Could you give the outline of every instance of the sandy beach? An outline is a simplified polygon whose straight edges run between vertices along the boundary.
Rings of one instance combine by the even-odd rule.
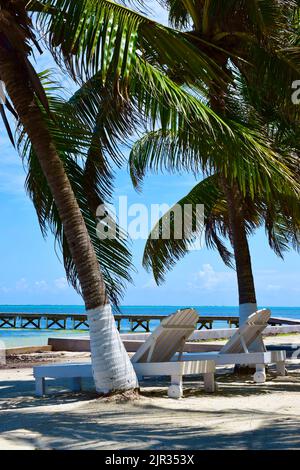
[[[203,390],[201,381],[186,379],[184,383],[184,397],[180,400],[167,399],[167,382],[155,380],[141,382],[141,396],[135,400],[97,398],[92,390],[92,383],[88,382],[84,384],[85,391],[78,394],[67,392],[67,382],[54,382],[55,387],[49,389],[49,395],[43,398],[34,398],[34,382],[32,374],[32,364],[55,361],[89,361],[89,353],[58,353],[47,354],[33,355],[31,364],[27,357],[16,358],[0,370],[0,449],[96,449],[115,450],[156,449],[296,449],[300,449],[300,409],[299,404],[300,382],[300,360],[289,359],[287,363],[288,375],[284,377],[277,377],[273,366],[269,370],[266,384],[254,384],[250,376],[240,377],[232,374],[231,368],[217,370],[218,392],[213,395],[206,394]],[[300,335],[267,338],[267,344],[300,344]]]
[[[300,450],[300,283],[300,0],[223,1],[169,0],[0,0],[0,209],[2,226],[0,241],[0,450],[151,450],[176,451],[213,450],[209,465],[215,463],[216,450]],[[186,464],[165,459],[148,465]]]

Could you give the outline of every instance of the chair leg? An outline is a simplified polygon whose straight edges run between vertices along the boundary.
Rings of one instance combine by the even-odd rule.
[[[74,377],[76,378],[72,378],[72,391],[76,392],[80,392],[81,390],[81,378],[79,377]]]
[[[266,374],[265,365],[256,365],[256,371],[253,377],[255,382],[258,383],[265,383],[266,379]]]
[[[183,393],[182,382],[182,376],[180,375],[176,376],[171,376],[171,384],[168,389],[168,397],[170,398],[174,398],[178,399],[182,397]]]
[[[35,392],[36,396],[38,396],[43,397],[45,394],[45,378],[36,378],[35,381]]]
[[[278,375],[283,376],[287,375],[286,374],[285,362],[283,361],[281,361],[276,363],[276,368]]]
[[[214,373],[207,373],[203,375],[204,379],[204,390],[209,393],[213,393],[216,391],[215,378]]]

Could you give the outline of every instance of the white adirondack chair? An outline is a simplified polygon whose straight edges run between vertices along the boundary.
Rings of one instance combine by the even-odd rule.
[[[168,396],[174,398],[180,398],[182,395],[182,378],[186,375],[203,375],[204,381],[204,387],[207,392],[215,392],[215,386],[214,376],[215,368],[215,363],[213,360],[199,359],[184,361],[181,360],[184,345],[189,336],[194,332],[198,319],[198,313],[193,309],[180,310],[174,314],[166,317],[156,329],[142,345],[131,359],[135,370],[138,377],[155,376],[171,376],[171,384],[168,389]],[[68,378],[72,379],[72,389],[76,391],[80,390],[81,386],[81,379],[84,377],[92,377],[92,366],[89,364],[59,364],[34,367],[33,371],[36,383],[36,395],[41,396],[45,395],[45,378]],[[178,353],[175,361],[174,355]]]
[[[269,364],[276,364],[278,375],[285,375],[285,371],[286,351],[277,351],[249,352],[249,348],[253,342],[259,337],[267,326],[271,315],[270,310],[265,309],[256,312],[249,316],[248,320],[244,324],[240,326],[236,332],[219,352],[197,353],[182,354],[180,358],[184,361],[192,360],[192,361],[204,359],[209,360],[214,360],[217,365],[256,365],[256,371],[254,375],[255,383],[265,383],[266,377],[265,366]],[[174,360],[177,359],[175,354]]]

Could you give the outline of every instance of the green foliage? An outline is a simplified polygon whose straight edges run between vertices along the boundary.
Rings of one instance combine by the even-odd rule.
[[[157,283],[161,283],[164,279],[165,273],[175,266],[176,262],[188,253],[197,241],[204,235],[207,246],[211,248],[218,249],[220,255],[226,265],[232,267],[233,257],[220,238],[228,234],[224,220],[227,219],[226,203],[222,192],[218,186],[218,177],[215,175],[207,178],[199,183],[161,218],[152,230],[146,244],[144,252],[143,264],[146,269],[151,269]],[[180,207],[184,214],[184,209],[188,204],[192,209],[188,217],[187,211],[181,222],[181,226],[179,231],[173,216],[177,213],[176,206]],[[201,219],[197,213],[197,205],[204,204],[204,220]],[[170,237],[164,239],[164,234],[170,229]]]
[[[264,224],[271,248],[280,256],[289,248],[299,249],[300,224],[299,183],[299,109],[291,104],[291,84],[299,75],[299,2],[270,0],[263,1],[205,0],[198,2],[191,0],[160,0],[161,4],[169,8],[169,17],[171,24],[180,29],[201,50],[210,51],[211,56],[224,67],[227,75],[231,74],[231,79],[222,90],[214,84],[207,95],[209,100],[222,112],[223,123],[232,131],[233,139],[225,131],[222,137],[216,129],[214,136],[203,132],[202,126],[192,121],[176,131],[163,129],[148,132],[133,147],[130,158],[131,177],[136,188],[140,188],[147,171],[193,172],[197,180],[204,175],[210,175],[194,187],[178,204],[204,204],[206,208],[204,226],[197,228],[180,240],[175,237],[172,215],[174,208],[162,217],[150,235],[145,248],[143,261],[146,268],[151,269],[158,284],[163,280],[166,272],[174,266],[179,259],[187,253],[201,231],[205,231],[207,245],[218,249],[224,262],[230,266],[231,258],[221,238],[230,238],[230,227],[222,184],[224,178],[231,184],[237,184],[243,200],[243,213],[246,230],[249,235],[258,227]],[[160,236],[171,218],[172,236],[170,240],[154,239],[152,235],[159,231]]]
[[[220,70],[213,60],[204,52],[202,53],[177,31],[163,26],[156,22],[118,3],[108,0],[83,0],[79,2],[72,0],[31,0],[28,5],[28,9],[37,13],[38,24],[46,33],[46,40],[53,55],[60,65],[63,62],[76,80],[85,80],[100,72],[104,84],[107,80],[113,81],[119,89],[126,88],[128,82],[131,78],[131,74],[138,56],[165,68],[173,68],[177,63],[186,80],[194,80],[194,76],[205,81],[212,80],[221,81]]]
[[[121,166],[125,161],[118,144],[126,142],[143,126],[151,132],[139,139],[131,152],[131,172],[134,183],[139,186],[147,170],[192,171],[198,179],[202,172],[209,177],[194,188],[183,200],[206,202],[205,228],[207,244],[218,249],[225,263],[231,264],[231,256],[221,239],[229,234],[226,207],[221,189],[220,176],[237,185],[245,203],[245,224],[249,234],[264,220],[270,244],[280,256],[290,244],[298,246],[299,179],[295,178],[298,162],[298,112],[290,106],[290,85],[300,71],[299,52],[299,2],[272,0],[159,0],[169,10],[171,27],[166,27],[127,7],[125,2],[104,0],[31,0],[26,5],[44,42],[61,68],[67,70],[80,87],[68,103],[49,94],[49,104],[40,81],[28,60],[33,44],[39,48],[31,23],[24,12],[25,2],[13,2],[16,8],[9,13],[20,19],[20,30],[6,32],[10,47],[21,50],[20,60],[43,112],[58,152],[64,164],[82,212],[112,299],[116,301],[124,280],[129,280],[130,257],[126,244],[121,241],[102,243],[95,236],[95,211],[100,202],[109,202],[113,189],[113,165]],[[62,249],[69,280],[78,288],[76,270],[71,259],[55,204],[34,153],[22,133],[23,154],[28,166],[27,189],[34,202],[43,232],[50,228],[56,236]],[[182,242],[171,240],[165,244],[147,242],[144,263],[149,267],[152,263],[156,279],[161,280],[167,266],[185,254],[195,234],[188,234]],[[2,106],[0,110],[5,123],[8,123]],[[145,2],[130,2],[142,8]],[[20,32],[26,34],[20,44]],[[275,110],[269,105],[276,102]]]
[[[97,235],[97,225],[101,221],[95,216],[98,206],[104,206],[109,200],[112,189],[112,173],[105,157],[105,153],[94,133],[87,126],[83,126],[81,121],[76,119],[77,113],[76,105],[73,100],[66,102],[53,94],[51,90],[53,87],[48,76],[44,74],[43,81],[48,90],[48,97],[51,113],[55,117],[55,121],[45,115],[52,138],[64,166],[82,214],[104,278],[110,299],[114,304],[118,303],[123,294],[126,282],[131,281],[131,275],[132,269],[130,252],[128,248],[125,233],[117,239],[110,239],[100,240]],[[46,236],[49,229],[54,235],[57,243],[62,252],[67,278],[77,291],[80,292],[77,271],[71,256],[57,208],[46,179],[41,169],[37,156],[24,132],[20,129],[19,147],[22,153],[27,172],[26,189],[34,204],[43,235]],[[122,118],[120,117],[119,122],[122,129]],[[118,233],[122,235],[122,231],[117,227]],[[119,125],[114,120],[114,126]]]

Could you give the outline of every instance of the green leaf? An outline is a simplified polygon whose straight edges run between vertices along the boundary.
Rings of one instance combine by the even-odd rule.
[[[137,57],[141,57],[164,70],[179,67],[186,82],[194,81],[195,77],[207,84],[212,80],[221,84],[225,74],[205,52],[201,51],[179,32],[164,26],[124,6],[109,0],[83,0],[79,2],[71,0],[31,0],[28,5],[28,9],[37,14],[37,20],[40,28],[47,33],[46,40],[50,47],[52,53],[59,64],[64,63],[74,78],[83,82],[100,72],[104,84],[107,80],[113,81],[120,90],[125,89],[131,74],[134,69]]]
[[[206,243],[209,248],[216,248],[226,265],[233,267],[233,263],[232,255],[225,246],[221,238],[224,234],[224,227],[222,223],[227,216],[227,208],[223,193],[219,188],[218,181],[218,175],[213,175],[200,182],[184,197],[165,214],[156,224],[151,231],[144,250],[143,263],[144,267],[148,270],[152,270],[155,279],[158,284],[164,281],[165,275],[168,270],[172,269],[179,260],[191,251],[196,241],[201,239],[204,234]],[[204,220],[199,215],[200,205],[204,204]]]
[[[93,141],[94,134],[87,128],[82,127],[82,123],[76,119],[73,106],[50,94],[48,89],[48,96],[51,112],[55,117],[55,122],[45,116],[52,137],[59,155],[62,160],[76,198],[80,208],[93,245],[106,286],[111,301],[116,305],[123,294],[126,283],[131,281],[132,266],[131,261],[131,256],[125,234],[116,239],[99,240],[96,230],[99,222],[96,216],[97,207],[106,203],[112,189],[112,175],[105,157],[100,146]],[[79,292],[79,286],[77,272],[70,253],[56,205],[35,153],[26,135],[20,130],[19,146],[28,172],[26,183],[26,189],[34,204],[43,235],[46,236],[49,230],[54,234],[56,241],[62,253],[68,280]],[[122,234],[121,229],[117,226],[118,233]]]

